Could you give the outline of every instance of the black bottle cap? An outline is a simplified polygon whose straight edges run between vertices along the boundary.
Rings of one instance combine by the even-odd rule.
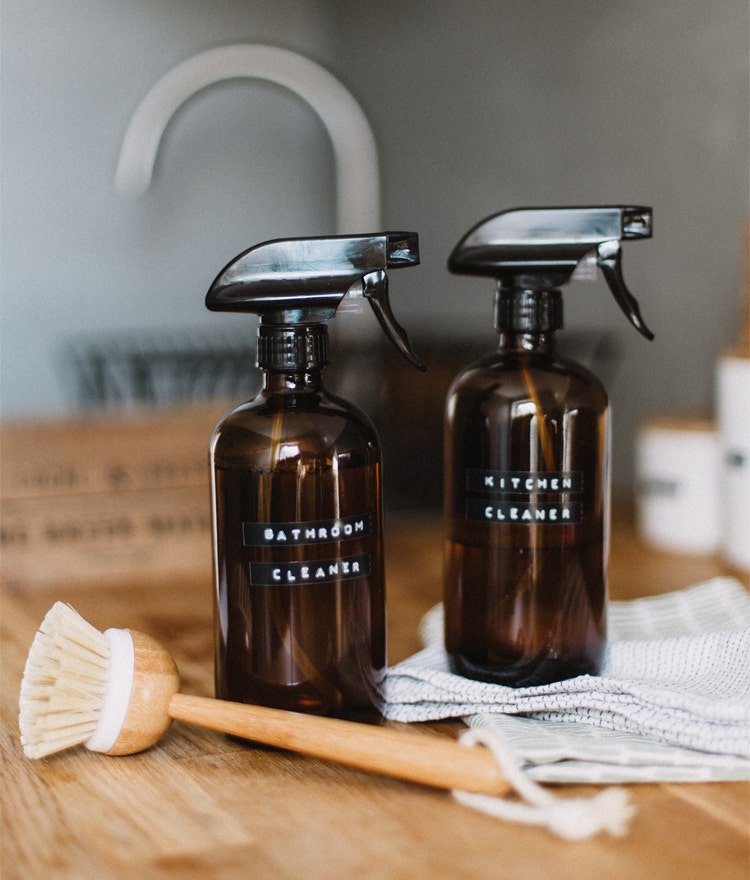
[[[322,368],[328,363],[328,339],[327,326],[323,324],[295,325],[289,326],[267,325],[261,323],[258,327],[257,366],[263,370],[293,372],[306,372]]]
[[[511,290],[500,287],[497,291],[495,317],[495,329],[499,332],[522,333],[540,333],[553,332],[561,328],[563,323],[562,295],[558,289],[544,290]]]

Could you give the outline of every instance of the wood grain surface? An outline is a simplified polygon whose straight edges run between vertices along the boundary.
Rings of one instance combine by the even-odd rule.
[[[27,651],[41,618],[55,600],[68,601],[97,628],[128,627],[148,633],[167,647],[179,666],[184,694],[212,694],[212,639],[210,586],[202,576],[172,580],[25,589],[4,585],[0,621],[2,628],[2,849],[0,853],[3,880],[67,878],[163,878],[311,880],[338,878],[462,878],[518,878],[522,880],[602,878],[747,880],[750,873],[750,783],[649,784],[630,787],[637,812],[628,835],[621,839],[602,836],[583,842],[565,842],[543,830],[500,822],[457,804],[450,794],[282,751],[242,745],[219,734],[176,722],[160,745],[131,757],[109,757],[78,749],[33,763],[23,757],[18,738],[18,689]],[[388,525],[389,660],[396,663],[418,648],[417,626],[423,613],[440,599],[441,537],[436,518],[393,519]],[[660,593],[693,584],[726,570],[716,559],[668,556],[645,549],[635,540],[626,517],[619,516],[613,535],[612,596],[622,598]],[[409,725],[416,736],[455,735],[458,725]],[[593,787],[569,786],[558,790],[560,797],[591,794]]]

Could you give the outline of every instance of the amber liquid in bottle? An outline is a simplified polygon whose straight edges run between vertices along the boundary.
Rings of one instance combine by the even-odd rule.
[[[384,577],[382,551],[380,448],[376,430],[362,412],[324,390],[319,370],[308,373],[267,372],[264,388],[257,397],[231,411],[216,428],[211,445],[214,488],[215,618],[215,685],[218,698],[305,712],[366,720],[376,717],[386,659]]]
[[[607,581],[609,468],[607,395],[598,380],[578,364],[555,356],[553,333],[503,333],[500,338],[500,352],[461,373],[448,394],[445,435],[446,540],[444,597],[446,646],[454,671],[467,677],[515,687],[532,686],[598,671],[605,644]]]

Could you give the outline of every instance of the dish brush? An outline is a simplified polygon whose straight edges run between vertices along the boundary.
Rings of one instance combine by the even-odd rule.
[[[25,667],[20,694],[20,719],[21,740],[26,756],[35,760],[81,744],[90,750],[111,755],[129,755],[151,747],[165,735],[174,719],[275,747],[430,786],[503,796],[511,787],[492,752],[482,745],[467,747],[445,737],[422,735],[400,730],[179,693],[180,683],[177,667],[168,652],[147,634],[124,629],[108,629],[102,633],[67,605],[59,601],[48,611],[33,641]]]

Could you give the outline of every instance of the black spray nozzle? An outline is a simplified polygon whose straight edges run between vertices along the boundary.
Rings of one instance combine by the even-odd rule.
[[[421,370],[425,369],[411,347],[406,333],[395,320],[389,304],[387,270],[417,265],[419,261],[418,234],[409,232],[385,232],[380,234],[283,239],[261,243],[240,254],[221,271],[206,295],[206,308],[215,311],[249,312],[259,315],[262,325],[281,326],[319,324],[332,318],[347,293],[358,284],[370,304],[386,334],[407,359]]]
[[[621,240],[647,238],[652,236],[652,208],[616,206],[607,207],[520,208],[499,213],[484,220],[471,229],[457,245],[447,261],[451,273],[490,276],[499,280],[501,287],[512,290],[547,290],[556,288],[567,282],[581,261],[593,253],[613,296],[628,319],[645,337],[652,339],[653,335],[641,317],[638,303],[626,287],[622,274],[621,255]]]

